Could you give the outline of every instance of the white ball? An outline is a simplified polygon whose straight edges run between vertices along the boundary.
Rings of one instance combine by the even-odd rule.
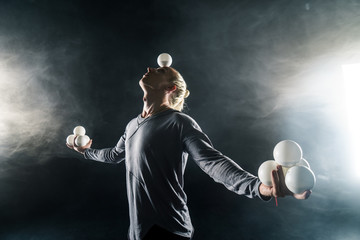
[[[289,169],[286,175],[285,179],[285,183],[288,189],[292,192],[298,194],[302,193],[307,190],[311,190],[314,186],[316,181],[314,173],[308,168],[304,166],[294,166]]]
[[[75,136],[76,135],[72,134],[70,135],[66,138],[66,140],[67,144],[73,146]]]
[[[73,131],[74,135],[79,136],[84,136],[86,132],[85,128],[81,126],[76,126],[78,127],[75,127]]]
[[[280,142],[275,146],[273,153],[274,158],[277,163],[281,165],[286,167],[290,167],[293,166],[299,162],[302,157],[302,150],[300,146],[296,142],[289,140],[285,140]]]
[[[271,175],[272,170],[276,170],[277,164],[274,160],[269,160],[264,162],[260,165],[260,166],[258,170],[258,176],[261,182],[266,185],[268,186],[272,186],[272,179]]]
[[[307,160],[303,158],[299,159],[301,160],[295,165],[298,166],[304,166],[310,168],[310,166]]]
[[[82,147],[86,145],[90,140],[90,138],[86,135],[82,136],[77,136],[75,140],[76,147],[77,146],[78,146]]]
[[[170,67],[172,63],[172,57],[167,53],[163,53],[159,55],[157,59],[157,62],[160,67]]]

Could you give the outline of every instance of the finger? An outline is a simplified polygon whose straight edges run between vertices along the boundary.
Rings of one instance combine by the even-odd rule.
[[[66,145],[66,146],[71,149],[73,149],[73,146],[68,144],[67,142]]]
[[[90,139],[88,143],[83,147],[85,148],[90,148],[92,144],[92,139]]]
[[[282,167],[281,165],[277,165],[278,174],[280,183],[284,185],[285,185],[285,178]]]
[[[294,194],[294,198],[301,200],[305,200],[309,198],[312,192],[311,190],[306,190],[306,191],[300,194]]]
[[[282,167],[281,165],[277,165],[277,170],[279,181],[279,192],[280,190],[279,195],[281,197],[283,197],[288,194],[292,194],[291,193],[290,191],[289,193],[285,183],[285,178]]]
[[[279,189],[279,182],[278,175],[276,170],[273,170],[272,173],[271,178],[272,178],[273,194],[274,197],[278,197]]]

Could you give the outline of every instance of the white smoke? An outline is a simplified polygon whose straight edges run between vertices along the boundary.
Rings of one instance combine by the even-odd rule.
[[[34,158],[40,161],[57,154],[57,149],[59,149],[59,143],[63,147],[67,132],[71,133],[72,127],[77,123],[71,123],[74,119],[74,112],[80,112],[74,92],[67,86],[68,82],[61,76],[55,76],[52,73],[51,64],[48,63],[49,57],[49,52],[19,49],[11,51],[5,47],[6,39],[2,38],[0,44],[0,157],[1,163],[8,159],[18,156]],[[64,124],[68,125],[69,129],[64,129]]]
[[[21,57],[16,55],[4,54],[2,51],[0,71],[0,107],[1,111],[0,120],[0,143],[0,153],[2,158],[6,158],[10,157],[17,152],[22,152],[29,148],[35,149],[41,146],[46,146],[47,142],[52,140],[60,125],[58,121],[53,116],[54,103],[50,96],[40,84],[38,78],[46,74],[46,70],[41,62],[34,61],[31,65],[26,67],[18,64],[21,62]]]

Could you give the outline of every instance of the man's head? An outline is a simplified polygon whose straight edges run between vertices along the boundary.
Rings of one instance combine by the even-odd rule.
[[[181,112],[184,106],[185,99],[189,94],[186,83],[180,73],[173,68],[169,67],[161,67],[159,68],[148,68],[147,74],[144,74],[139,83],[143,90],[150,94],[163,96],[167,95],[170,107]]]

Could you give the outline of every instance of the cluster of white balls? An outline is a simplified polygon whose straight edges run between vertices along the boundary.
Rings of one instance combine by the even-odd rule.
[[[276,170],[277,165],[281,165],[285,176],[285,183],[288,189],[292,192],[298,194],[302,193],[307,190],[311,190],[314,186],[316,181],[315,176],[313,172],[310,168],[309,162],[303,158],[303,154],[300,145],[293,141],[289,140],[285,140],[278,143],[275,147],[273,151],[273,155],[275,160],[270,160],[263,162],[260,166],[258,170],[258,174],[260,181],[264,184],[268,186],[272,186],[271,174],[272,170]]]
[[[67,144],[71,146],[75,146],[82,147],[86,145],[90,140],[90,138],[86,135],[86,131],[84,127],[80,126],[76,126],[73,131],[73,134],[69,135],[66,139]]]

